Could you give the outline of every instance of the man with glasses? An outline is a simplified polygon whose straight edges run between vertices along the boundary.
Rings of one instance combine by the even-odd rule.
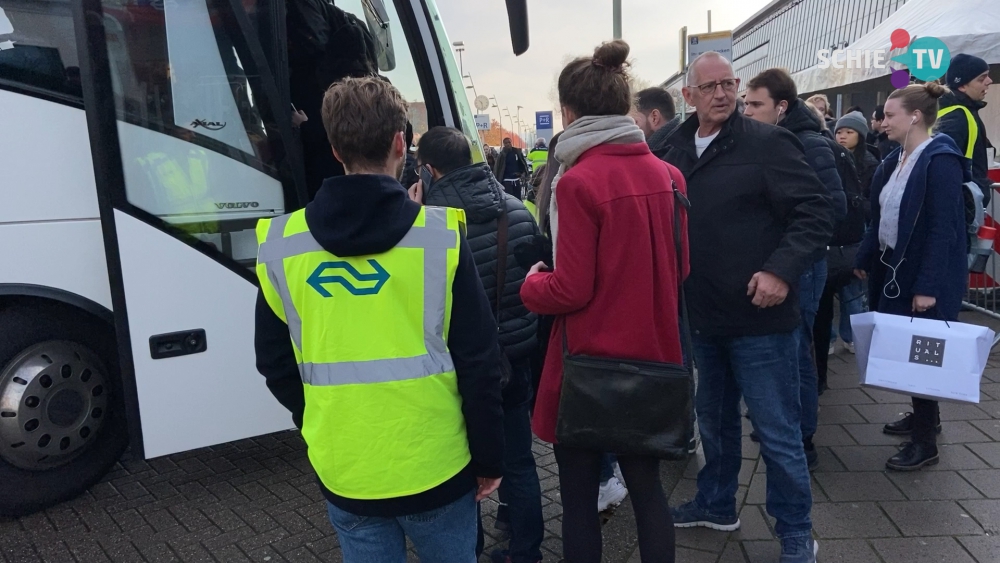
[[[833,209],[824,186],[806,162],[798,139],[787,130],[748,119],[735,112],[739,82],[729,61],[714,51],[697,57],[689,69],[683,95],[696,112],[671,136],[665,160],[681,169],[688,181],[691,273],[685,285],[692,328],[695,361],[699,371],[696,406],[706,465],[698,474],[698,494],[692,501],[673,510],[675,526],[735,531],[740,525],[735,503],[742,460],[740,396],[747,404],[767,468],[767,512],[777,519],[776,530],[782,544],[781,563],[815,563],[816,544],[811,537],[811,489],[800,426],[799,372],[794,332],[800,322],[797,295],[789,290],[812,263],[816,252],[825,247],[833,231]]]

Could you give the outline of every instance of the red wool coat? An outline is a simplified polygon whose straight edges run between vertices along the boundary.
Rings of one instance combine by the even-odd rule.
[[[559,181],[555,194],[559,213],[555,271],[534,275],[524,282],[520,294],[529,311],[556,316],[539,386],[532,424],[534,432],[542,439],[554,443],[562,378],[562,338],[567,326],[569,353],[681,364],[682,360],[678,318],[678,276],[674,234],[674,200],[671,178],[682,193],[687,193],[684,178],[676,168],[655,158],[644,143],[624,145],[602,145],[586,151]],[[682,231],[683,277],[688,274],[687,218],[682,211]]]

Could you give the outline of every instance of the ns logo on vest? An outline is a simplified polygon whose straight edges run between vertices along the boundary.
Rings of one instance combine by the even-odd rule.
[[[333,296],[323,284],[340,284],[350,293],[355,296],[376,295],[390,278],[390,274],[374,259],[368,259],[368,263],[375,271],[369,274],[363,274],[347,261],[334,261],[321,263],[312,273],[305,282],[324,298],[329,298]],[[325,275],[328,271],[342,271],[342,273]],[[367,287],[359,287],[375,281],[375,286]],[[349,275],[353,280],[347,278],[344,274]]]

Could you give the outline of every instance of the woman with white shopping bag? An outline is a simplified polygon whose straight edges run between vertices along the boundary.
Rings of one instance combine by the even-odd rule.
[[[855,274],[862,279],[870,276],[870,310],[884,313],[952,321],[957,320],[968,279],[967,246],[963,184],[968,175],[968,162],[948,135],[929,135],[938,115],[938,99],[948,91],[945,87],[935,83],[908,86],[892,93],[886,103],[884,128],[890,140],[903,144],[884,160],[875,173],[871,187],[872,221],[857,256]],[[911,441],[885,464],[890,470],[913,471],[939,462],[935,435],[941,431],[938,401],[912,397],[913,412],[901,420],[886,425],[883,432],[893,435],[912,435]]]

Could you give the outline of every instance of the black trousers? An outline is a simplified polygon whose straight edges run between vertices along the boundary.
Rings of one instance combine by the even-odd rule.
[[[563,504],[563,555],[566,563],[600,563],[602,559],[602,541],[600,520],[597,510],[602,452],[565,447],[556,444],[554,450],[559,469],[560,491]],[[629,492],[636,518],[641,563],[675,563],[675,536],[672,518],[660,478],[659,460],[650,457],[618,456],[618,461]]]
[[[507,193],[520,200],[521,200],[523,196],[522,191],[522,184],[520,179],[504,179],[503,182],[504,188]]]
[[[813,333],[815,346],[814,353],[817,369],[820,394],[827,388],[828,378],[828,362],[832,323],[834,318],[834,298],[839,288],[835,284],[827,283],[822,294],[815,319]]]
[[[912,399],[913,415],[912,419],[913,425],[912,442],[930,445],[936,445],[937,434],[936,427],[940,419],[939,409],[939,405],[937,401],[914,397]]]

